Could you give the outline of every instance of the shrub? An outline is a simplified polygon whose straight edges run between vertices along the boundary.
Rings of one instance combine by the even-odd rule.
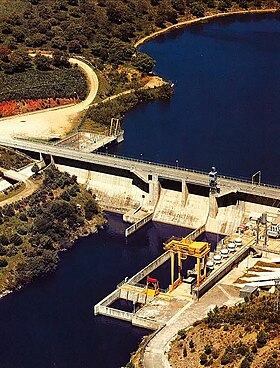
[[[204,353],[207,355],[211,354],[212,350],[212,345],[210,344],[206,344],[208,345],[205,345],[204,349]]]
[[[267,336],[264,330],[262,330],[258,333],[257,338],[257,345],[259,348],[264,346],[266,344],[267,340]]]
[[[246,357],[244,358],[243,359],[241,363],[240,368],[250,368],[250,364],[251,365],[249,361],[248,361]]]
[[[1,235],[0,240],[1,244],[4,246],[10,245],[9,244],[10,242],[7,236],[3,235]]]
[[[245,356],[249,351],[249,347],[247,345],[240,343],[236,350],[237,353],[243,356]]]
[[[200,356],[200,364],[202,365],[206,365],[206,364],[208,360],[208,358],[206,354],[204,353],[203,352]]]
[[[276,359],[272,358],[274,357],[269,357],[267,361],[263,366],[263,368],[277,368],[277,363]]]
[[[193,349],[195,345],[192,339],[191,339],[189,343],[189,348],[192,349]]]
[[[182,329],[178,331],[178,335],[180,339],[185,339],[186,337],[186,333],[184,329]]]
[[[0,259],[0,267],[5,267],[9,264],[8,263],[6,259]]]
[[[10,237],[12,238],[10,239],[12,243],[16,246],[18,246],[22,244],[23,242],[23,241],[20,235],[16,234],[14,234]]]
[[[24,227],[20,227],[19,229],[18,227],[17,233],[20,235],[26,235],[28,232],[26,228]]]

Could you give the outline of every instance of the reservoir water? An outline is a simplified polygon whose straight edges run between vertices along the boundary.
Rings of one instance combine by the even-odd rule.
[[[125,140],[122,145],[114,148],[114,152],[131,157],[175,165],[178,159],[178,166],[209,171],[212,165],[216,166],[219,173],[233,176],[250,178],[256,171],[261,170],[264,183],[280,184],[280,173],[278,169],[280,136],[279,112],[280,100],[280,15],[247,15],[213,20],[204,24],[199,24],[164,35],[142,46],[140,50],[152,56],[157,62],[155,73],[175,83],[175,93],[169,102],[156,102],[140,105],[128,114],[125,120]]]
[[[280,84],[280,21],[274,16],[222,19],[203,25],[197,25],[162,37],[142,47],[142,51],[147,52],[158,61],[156,73],[175,82],[175,94],[169,103],[156,102],[140,106],[128,114],[125,124],[126,139],[118,150],[120,154],[141,158],[175,164],[176,160],[183,166],[207,170],[214,163],[220,171],[227,174],[249,176],[255,171],[261,169],[266,180],[279,183],[280,175],[278,168],[279,154],[279,126],[278,115]],[[162,252],[162,241],[173,235],[181,236],[186,235],[186,229],[161,224],[149,224],[127,241],[123,236],[124,226],[119,215],[109,214],[109,227],[94,235],[78,240],[72,249],[63,253],[56,272],[39,279],[22,289],[0,300],[0,346],[1,368],[51,368],[119,368],[127,362],[131,351],[135,350],[145,331],[132,327],[127,323],[101,317],[93,318],[93,305],[114,289],[117,284],[127,276],[132,275]]]

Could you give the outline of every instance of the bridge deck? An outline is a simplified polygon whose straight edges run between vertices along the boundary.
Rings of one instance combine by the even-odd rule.
[[[128,170],[132,172],[148,173],[156,175],[163,178],[181,181],[184,178],[187,183],[191,183],[204,186],[208,186],[208,173],[182,168],[150,162],[142,161],[113,155],[97,153],[87,153],[72,149],[45,144],[25,140],[13,139],[8,139],[0,138],[0,145],[11,147],[24,150],[66,158],[78,161],[96,164]],[[280,187],[263,184],[252,186],[251,182],[246,180],[223,176],[218,176],[218,185],[221,191],[220,194],[221,195],[231,192],[240,192],[277,199],[280,199]]]

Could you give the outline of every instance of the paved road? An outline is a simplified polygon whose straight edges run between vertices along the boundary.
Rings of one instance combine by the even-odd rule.
[[[45,154],[50,154],[54,156],[62,157],[84,162],[98,164],[111,167],[125,169],[135,173],[145,180],[148,174],[158,175],[159,177],[177,180],[185,179],[188,183],[194,183],[200,185],[208,186],[208,174],[203,172],[194,171],[187,169],[150,162],[136,160],[128,158],[118,157],[114,155],[91,153],[85,153],[77,150],[22,140],[17,140],[9,138],[0,138],[0,145],[37,152]],[[263,184],[253,187],[249,181],[244,181],[232,178],[220,176],[218,180],[218,184],[221,190],[221,195],[234,191],[238,191],[251,194],[272,198],[276,200],[280,198],[280,187],[274,187]]]
[[[180,329],[189,327],[196,321],[206,317],[209,310],[213,309],[216,305],[219,307],[226,303],[234,304],[240,300],[238,293],[234,288],[229,288],[220,284],[218,284],[209,291],[197,302],[190,302],[172,318],[168,322],[165,327],[154,336],[148,344],[144,352],[144,357],[143,366],[146,368],[170,368],[166,352],[169,350],[169,345],[172,340]]]

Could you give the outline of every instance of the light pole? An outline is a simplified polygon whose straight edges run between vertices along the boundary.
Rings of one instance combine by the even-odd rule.
[[[143,161],[143,153],[140,153],[141,161]]]
[[[176,167],[178,170],[178,160],[176,160]]]

